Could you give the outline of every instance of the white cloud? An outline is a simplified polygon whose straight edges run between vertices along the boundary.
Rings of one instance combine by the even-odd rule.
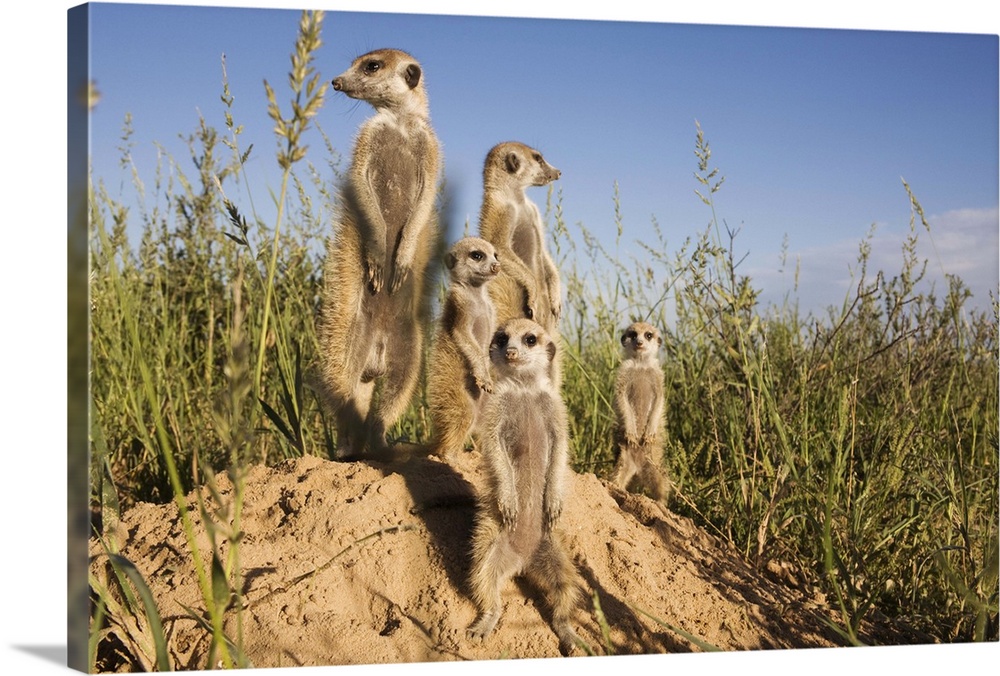
[[[996,294],[1000,283],[1000,218],[997,207],[985,209],[962,209],[928,216],[929,232],[917,218],[915,223],[918,261],[927,261],[924,291],[932,284],[939,297],[948,289],[945,275],[957,275],[974,294],[968,305],[983,310],[990,308],[990,291]],[[780,305],[786,294],[793,300],[797,298],[801,312],[822,314],[828,306],[839,306],[860,281],[859,246],[865,235],[842,239],[828,245],[795,250],[792,241],[784,271],[780,271],[776,255],[773,263],[756,259],[754,268],[742,271],[750,276],[755,286],[762,290],[761,301]],[[880,269],[889,279],[898,274],[903,266],[903,245],[909,233],[909,228],[877,226],[871,239],[867,279],[872,280]],[[798,289],[794,290],[796,262],[799,267]]]

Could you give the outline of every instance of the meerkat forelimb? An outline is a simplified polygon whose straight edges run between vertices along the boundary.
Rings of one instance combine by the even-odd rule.
[[[474,429],[483,394],[493,390],[488,351],[491,337],[496,325],[495,311],[485,288],[502,268],[494,248],[488,241],[475,237],[465,237],[457,242],[447,253],[444,260],[450,279],[429,361],[428,378],[428,398],[434,436],[431,452],[448,461],[459,452]]]
[[[657,328],[645,322],[635,322],[624,330],[621,337],[624,358],[617,372],[614,389],[614,406],[618,423],[617,430],[618,454],[612,482],[626,491],[632,483],[655,499],[662,500],[667,496],[669,484],[662,469],[662,448],[664,441],[664,408],[663,375],[658,356],[659,349],[662,344],[662,336]]]
[[[361,454],[366,445],[373,452],[387,449],[386,432],[407,407],[415,389],[421,365],[423,334],[429,306],[427,266],[437,238],[434,202],[440,162],[438,141],[430,124],[423,70],[413,57],[399,50],[381,49],[356,58],[349,69],[333,80],[333,89],[372,105],[376,113],[360,126],[337,205],[333,235],[329,241],[324,272],[324,293],[318,328],[321,349],[320,390],[336,417],[338,457]],[[372,403],[377,384],[379,393],[376,403]]]
[[[500,324],[515,317],[526,317],[540,323],[551,335],[561,312],[560,286],[558,271],[545,246],[545,234],[539,209],[525,194],[526,189],[533,186],[544,186],[559,178],[562,173],[546,161],[540,152],[522,143],[504,142],[493,147],[486,156],[483,173],[484,192],[479,221],[480,236],[494,244],[505,268],[490,289]]]
[[[486,486],[480,495],[472,546],[472,570],[470,588],[480,616],[468,629],[470,638],[485,639],[494,629],[502,613],[501,590],[511,577],[523,574],[545,595],[550,607],[552,625],[564,655],[573,651],[578,639],[569,621],[580,597],[575,570],[556,527],[563,508],[568,468],[568,422],[566,410],[552,377],[557,346],[539,324],[522,317],[503,324],[496,330],[489,348],[494,371],[495,391],[484,400],[480,429],[480,443],[486,477]]]

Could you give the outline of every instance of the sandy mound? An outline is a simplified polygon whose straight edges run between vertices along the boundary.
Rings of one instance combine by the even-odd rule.
[[[517,579],[504,589],[505,610],[496,632],[481,644],[466,639],[465,629],[477,616],[466,590],[468,567],[466,548],[473,522],[475,489],[482,482],[477,453],[467,453],[453,467],[428,458],[393,464],[332,462],[309,456],[272,467],[254,467],[246,480],[241,559],[245,605],[242,621],[245,646],[254,666],[320,665],[559,656],[557,639],[549,625],[546,605],[528,584]],[[811,599],[756,573],[733,551],[683,518],[640,496],[623,493],[591,474],[573,475],[561,524],[578,570],[583,594],[573,622],[581,638],[598,654],[670,653],[701,650],[685,633],[724,650],[742,650],[833,646],[840,643],[821,618],[830,613]],[[204,667],[208,646],[207,635],[181,607],[203,608],[179,517],[173,505],[139,504],[121,517],[121,553],[134,563],[148,582],[163,618],[176,666]],[[610,630],[610,648],[594,609],[595,593]],[[92,541],[93,570],[104,575],[99,545]],[[218,476],[224,502],[233,489],[223,474]],[[226,633],[237,636],[236,613],[230,610]],[[208,544],[194,510],[196,529]]]

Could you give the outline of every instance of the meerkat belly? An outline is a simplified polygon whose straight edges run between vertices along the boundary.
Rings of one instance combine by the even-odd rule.
[[[417,201],[420,191],[420,177],[421,159],[418,154],[423,145],[410,142],[402,132],[394,127],[386,126],[373,139],[372,156],[379,159],[371,167],[370,180],[377,197],[380,209],[386,225],[387,264],[391,264],[391,258],[395,244]]]
[[[486,303],[482,303],[475,308],[475,318],[473,322],[472,332],[477,345],[481,347],[484,353],[488,353],[490,340],[494,329],[490,315],[490,308]]]
[[[527,398],[515,408],[521,413],[511,420],[510,431],[514,442],[510,446],[511,460],[515,468],[518,502],[518,517],[511,534],[511,544],[514,550],[525,556],[530,556],[536,549],[542,537],[543,513],[543,502],[551,453],[550,442],[544,417],[544,406],[533,398]]]
[[[633,404],[636,418],[641,421],[647,419],[652,409],[655,396],[655,390],[651,377],[635,378],[628,388],[628,395],[629,399]]]
[[[519,208],[512,236],[511,247],[515,254],[537,275],[539,245],[537,232],[534,224],[525,210]]]

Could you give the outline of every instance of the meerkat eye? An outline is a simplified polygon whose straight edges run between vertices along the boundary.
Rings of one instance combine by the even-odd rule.
[[[482,261],[485,257],[482,252],[477,250],[470,253],[470,257],[475,261]]]
[[[533,158],[536,162],[541,163],[543,160],[542,155],[539,153],[533,153]]]
[[[372,60],[374,61],[369,61],[364,64],[364,72],[367,74],[373,74],[379,70],[382,66],[381,62]]]
[[[534,346],[537,342],[537,337],[532,334],[527,334],[524,339],[525,344],[529,346]]]
[[[629,330],[625,335],[626,339],[633,340],[637,338],[637,332],[633,330]]]
[[[644,333],[646,340],[652,340],[653,336],[652,332],[648,332],[648,331]]]
[[[496,346],[501,349],[505,348],[508,342],[509,337],[506,333],[502,332],[498,332],[495,336],[493,341]]]

